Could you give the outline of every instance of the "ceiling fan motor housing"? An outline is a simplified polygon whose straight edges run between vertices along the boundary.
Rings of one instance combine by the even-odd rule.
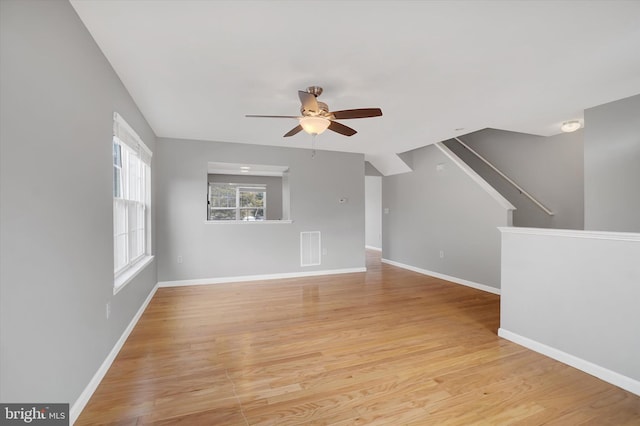
[[[318,111],[304,109],[304,106],[301,106],[300,111],[302,116],[318,116],[323,117],[330,118],[331,114],[330,116],[328,105],[326,103],[318,101],[317,103],[318,107]]]
[[[328,105],[324,102],[316,101],[317,106],[317,110],[309,109],[305,109],[304,102],[300,109],[300,111],[302,116],[323,117],[328,119],[332,119],[329,109]],[[319,86],[309,86],[306,90],[307,93],[312,94],[316,98],[322,94],[323,88]],[[307,107],[309,106],[307,103]]]
[[[319,86],[310,86],[307,88],[307,92],[314,95],[316,97],[320,96],[322,94],[323,90],[323,88]]]

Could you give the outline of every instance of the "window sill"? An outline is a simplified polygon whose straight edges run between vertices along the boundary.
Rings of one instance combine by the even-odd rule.
[[[116,277],[115,276],[113,295],[117,294],[121,290],[130,282],[148,265],[154,260],[154,256],[146,256],[121,273]]]
[[[205,220],[205,224],[217,224],[215,225],[222,224],[232,225],[257,224],[290,224],[294,222],[291,220],[275,220],[253,221],[231,220],[218,220],[220,221],[212,220]]]

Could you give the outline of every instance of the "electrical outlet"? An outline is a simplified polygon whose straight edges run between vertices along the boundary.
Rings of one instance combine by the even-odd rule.
[[[183,262],[183,258],[182,256],[178,256],[177,258],[177,262],[178,264],[182,264]]]
[[[445,257],[445,255],[443,250],[440,250],[439,255],[441,259]]]
[[[110,318],[111,310],[110,302],[107,302],[106,305],[106,319],[108,319]]]

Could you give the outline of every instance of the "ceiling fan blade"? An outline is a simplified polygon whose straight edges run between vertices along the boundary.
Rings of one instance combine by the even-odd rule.
[[[298,133],[303,130],[303,129],[301,125],[298,125],[285,134],[283,137],[289,137],[294,135]]]
[[[303,91],[298,91],[299,96],[302,106],[304,110],[318,112],[319,108],[316,98],[316,96],[310,93]]]
[[[271,115],[245,115],[245,117],[254,118],[291,118],[298,119],[302,117],[296,116],[291,116]]]
[[[357,133],[357,131],[349,127],[337,122],[333,121],[332,120],[328,128],[328,129],[346,136],[351,136]]]
[[[345,119],[366,118],[373,117],[382,116],[382,112],[380,108],[363,108],[359,109],[344,110],[331,112],[336,119]]]

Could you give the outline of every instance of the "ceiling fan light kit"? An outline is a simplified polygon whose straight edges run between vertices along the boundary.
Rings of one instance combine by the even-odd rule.
[[[290,137],[304,130],[307,134],[316,135],[323,133],[327,129],[346,136],[351,136],[357,133],[357,131],[334,120],[377,117],[382,116],[382,112],[380,108],[366,108],[336,111],[331,112],[327,104],[323,102],[318,101],[317,98],[324,90],[318,86],[309,86],[306,91],[298,91],[299,98],[301,102],[301,106],[300,110],[301,116],[247,115],[245,117],[278,118],[298,119],[299,125],[295,127],[285,134],[284,137]]]
[[[317,135],[321,134],[328,128],[332,121],[322,117],[318,117],[308,116],[299,119],[300,124],[305,132],[312,135],[316,134]]]
[[[567,133],[569,132],[573,132],[581,128],[581,122],[577,120],[574,120],[565,122],[560,126],[562,131]]]

